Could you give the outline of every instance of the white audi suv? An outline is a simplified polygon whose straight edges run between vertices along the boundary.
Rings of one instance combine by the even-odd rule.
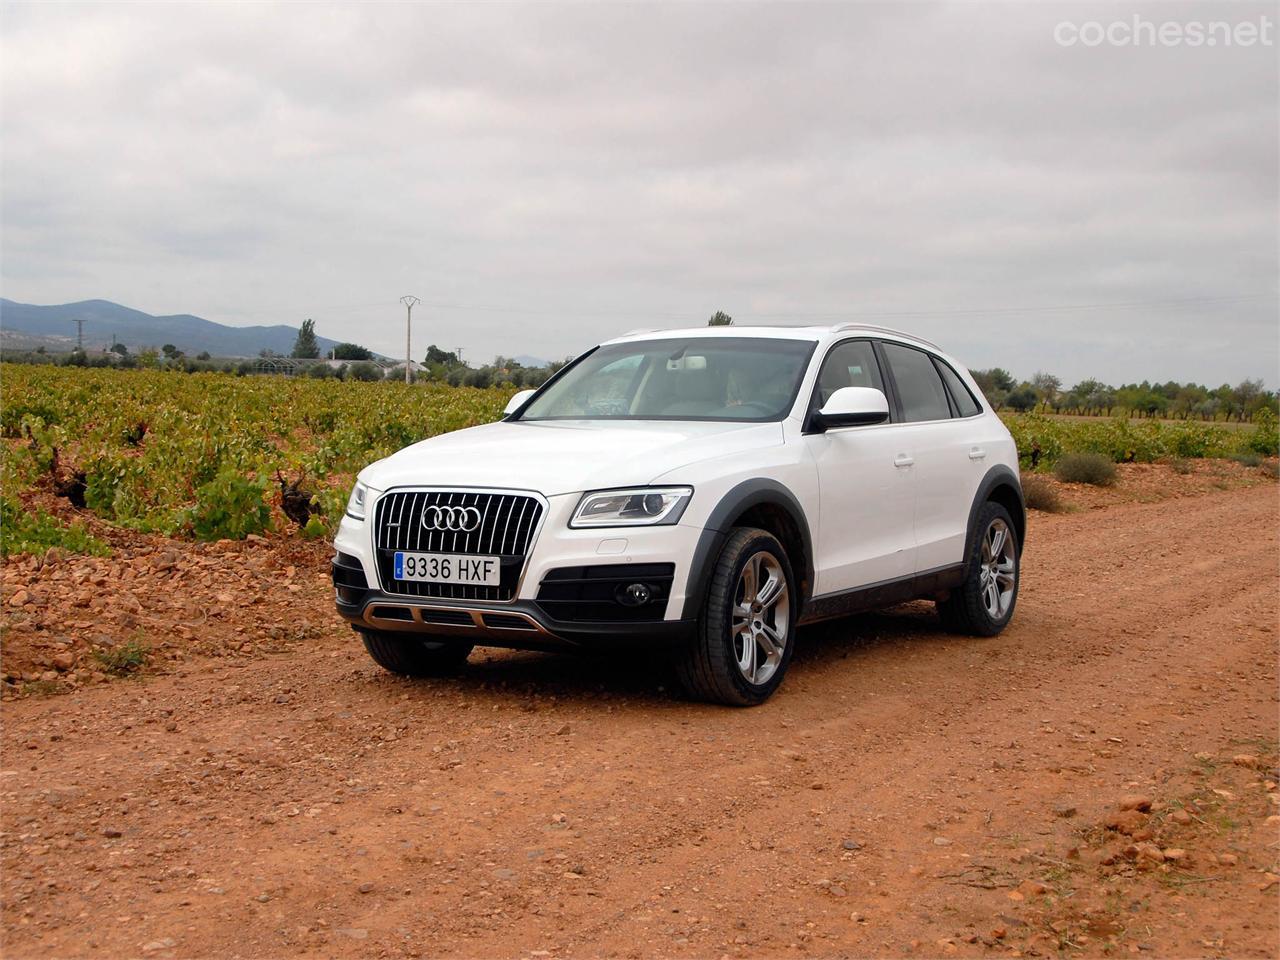
[[[785,674],[801,624],[921,598],[933,599],[948,629],[991,636],[1008,624],[1016,604],[1025,519],[1015,443],[964,367],[926,340],[880,327],[842,323],[831,327],[717,327],[632,333],[589,350],[535,390],[516,393],[499,422],[425,439],[361,470],[335,541],[333,574],[338,612],[353,624],[375,662],[395,673],[424,676],[459,667],[476,644],[531,649],[620,648],[631,643],[666,649],[690,695],[725,704],[752,705],[768,699]]]

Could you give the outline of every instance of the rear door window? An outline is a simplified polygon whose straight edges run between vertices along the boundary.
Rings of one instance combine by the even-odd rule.
[[[915,422],[948,419],[952,416],[946,390],[939,374],[930,356],[925,352],[895,343],[884,341],[882,345],[895,383],[905,422]]]

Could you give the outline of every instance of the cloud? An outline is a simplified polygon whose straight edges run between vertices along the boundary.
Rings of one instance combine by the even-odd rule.
[[[509,352],[561,357],[633,327],[698,322],[722,308],[744,321],[875,317],[932,336],[970,363],[1111,379],[1277,380],[1277,142],[1275,48],[1060,48],[1052,37],[1058,21],[1152,16],[1241,20],[1275,14],[1270,5],[754,4],[8,5],[2,22],[4,295],[38,303],[104,297],[156,313],[190,312],[232,324],[316,321],[320,332],[396,354],[403,340],[401,293],[420,295],[414,343],[462,344],[472,360]]]

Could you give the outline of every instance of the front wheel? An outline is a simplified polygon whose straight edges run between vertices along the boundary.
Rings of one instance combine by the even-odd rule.
[[[798,609],[791,566],[783,545],[771,534],[761,529],[741,528],[731,535],[716,562],[696,638],[677,658],[677,672],[686,692],[699,700],[746,707],[764,702],[777,688],[790,661]]]
[[[393,673],[409,676],[437,676],[455,671],[466,661],[473,648],[472,644],[444,642],[425,639],[412,633],[365,630],[360,630],[366,651],[378,665]]]
[[[988,501],[979,511],[976,520],[977,533],[966,561],[963,584],[952,591],[946,600],[938,602],[937,607],[944,624],[953,632],[977,636],[993,636],[1001,632],[1012,617],[1017,598],[1019,583],[1019,552],[1014,525],[1008,511],[998,503]]]

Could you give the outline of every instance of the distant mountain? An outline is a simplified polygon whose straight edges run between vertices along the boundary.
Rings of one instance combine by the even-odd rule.
[[[255,357],[265,348],[287,356],[293,348],[298,329],[285,325],[236,327],[221,324],[191,315],[155,316],[104,300],[91,300],[68,304],[43,306],[19,303],[0,298],[0,328],[42,337],[69,338],[68,345],[73,344],[76,330],[74,319],[84,319],[84,338],[86,349],[100,348],[112,343],[112,335],[134,352],[148,346],[157,348],[172,343],[190,357],[204,351],[219,357]],[[338,342],[318,335],[317,339],[322,354]]]
[[[543,368],[549,366],[550,361],[527,355],[521,355],[511,358],[526,368]]]

